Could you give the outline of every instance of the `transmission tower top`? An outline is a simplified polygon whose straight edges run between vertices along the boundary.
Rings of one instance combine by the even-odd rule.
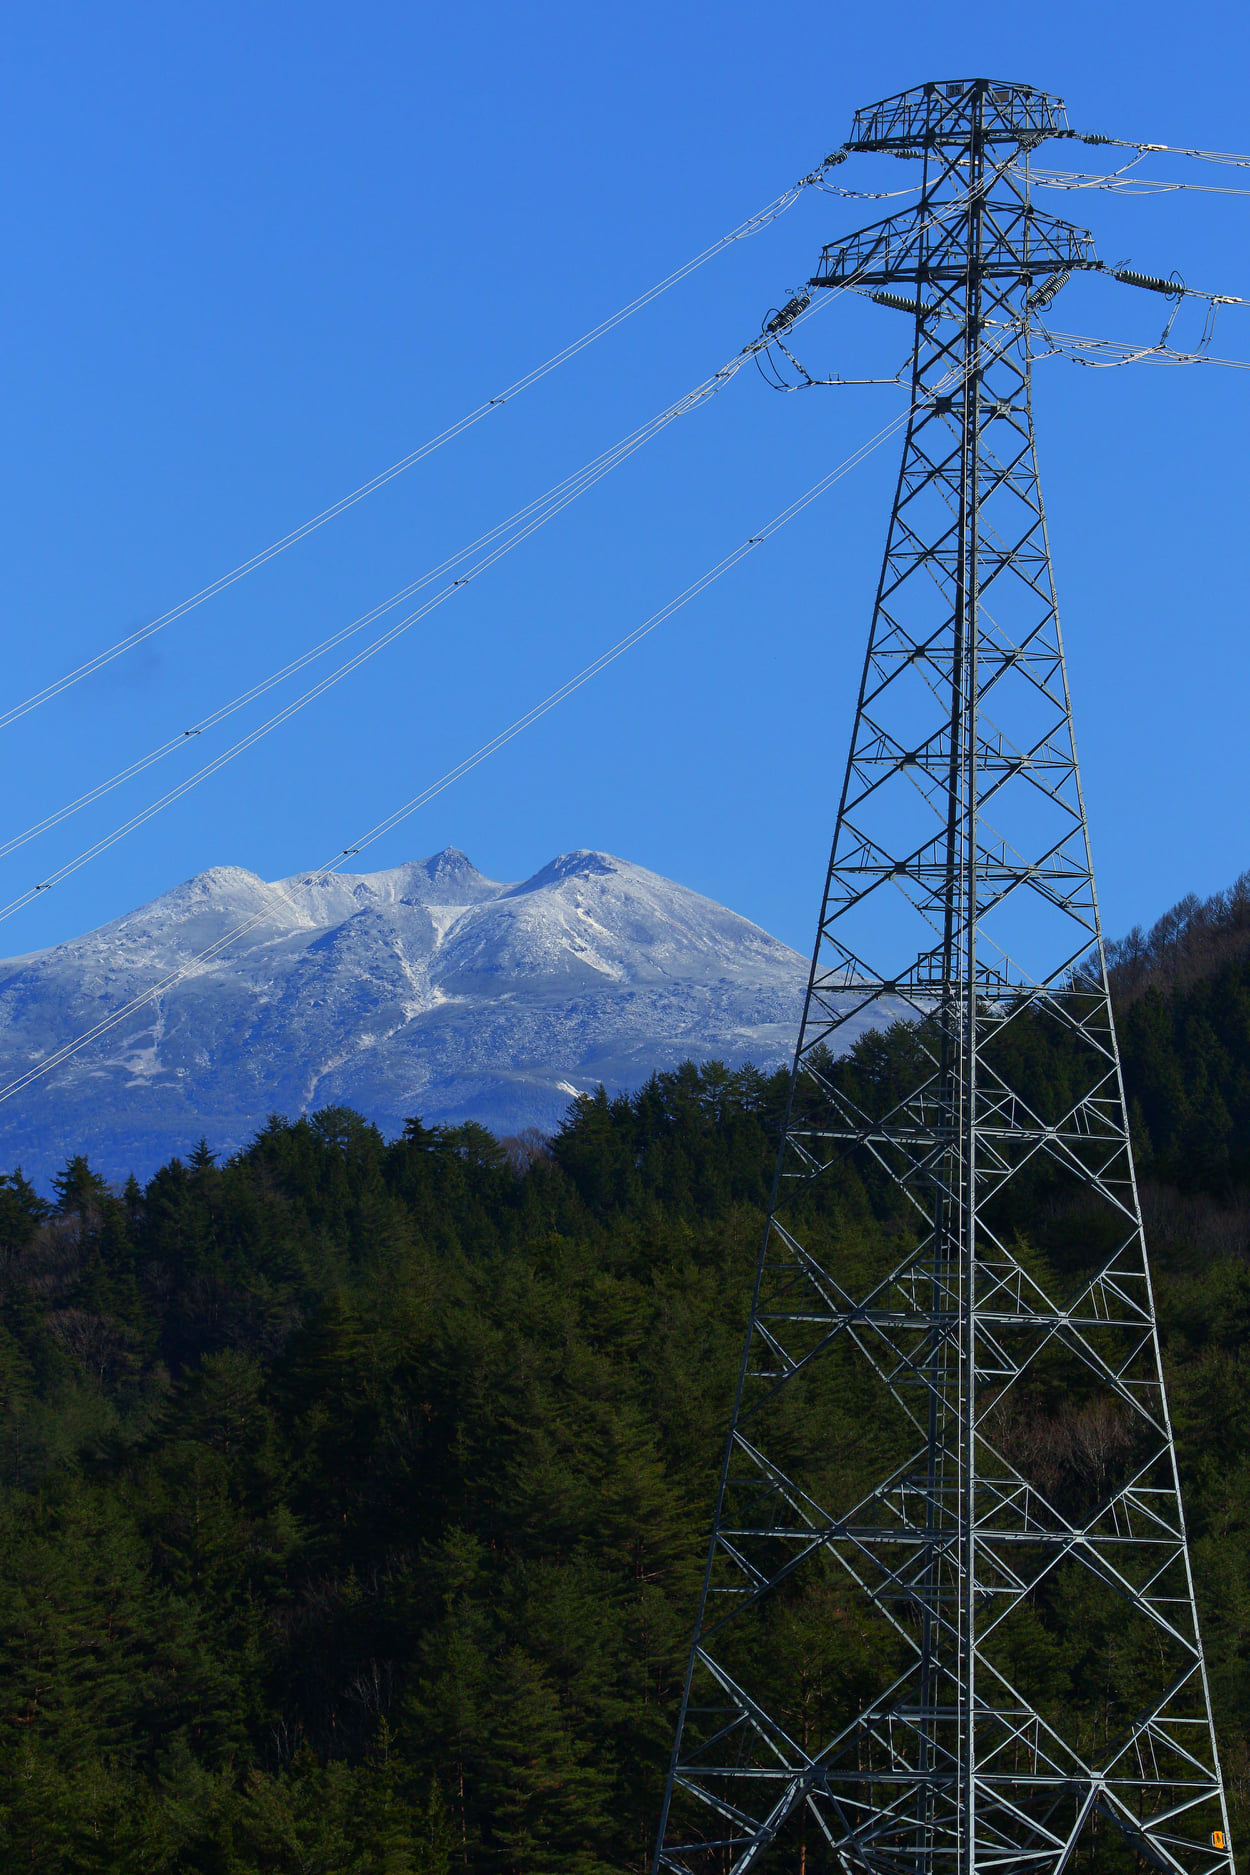
[[[927,82],[856,112],[846,149],[853,152],[888,152],[901,156],[967,143],[974,124],[984,143],[1019,143],[1023,140],[1070,134],[1063,100],[1024,84],[979,78]]]
[[[915,206],[826,246],[809,287],[874,289],[899,283],[960,293],[968,277],[1001,281],[1011,295],[1018,285],[1030,290],[1036,279],[1064,282],[1077,270],[1102,271],[1091,232],[1037,211],[1031,200],[1028,173],[1013,160],[1022,147],[1029,150],[1046,136],[1068,133],[1062,102],[1030,87],[980,80],[931,82],[857,112],[847,149],[923,158],[926,176]],[[932,318],[948,308],[917,303],[917,310]],[[969,243],[969,215],[976,224],[976,238]]]

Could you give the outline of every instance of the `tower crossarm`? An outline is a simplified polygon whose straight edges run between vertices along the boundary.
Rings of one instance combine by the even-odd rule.
[[[846,147],[853,152],[885,152],[900,155],[947,149],[963,154],[968,144],[969,100],[979,98],[980,136],[989,144],[1033,146],[1048,137],[1070,134],[1064,101],[1028,85],[1011,81],[979,80],[929,81],[857,111]]]
[[[966,235],[968,204],[953,197],[939,207],[923,202],[908,214],[892,217],[842,238],[823,249],[819,269],[807,284],[815,288],[911,286],[918,293],[926,287],[963,283],[970,271]],[[1010,198],[985,204],[986,237],[974,264],[980,278],[1031,281],[1075,270],[1102,270],[1090,232],[1036,210],[1013,194]],[[924,306],[922,316],[927,317],[939,308]]]

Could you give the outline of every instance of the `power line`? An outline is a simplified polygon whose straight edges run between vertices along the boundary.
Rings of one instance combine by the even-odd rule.
[[[1250,188],[1184,182],[1137,176],[1131,173],[1134,165],[1127,165],[1124,169],[1106,174],[1040,169],[1031,165],[1029,174],[1034,185],[1067,190],[1102,189],[1125,194],[1153,195],[1177,192],[1202,192],[1233,196],[1250,196]]]
[[[1093,132],[1084,133],[1068,130],[1052,130],[1047,134],[1092,145],[1136,150],[1140,155],[1153,154],[1176,155],[1219,165],[1250,169],[1250,155],[1236,153],[1216,152],[1152,142],[1120,139]]]
[[[172,738],[0,846],[1,859],[121,786],[301,669],[482,548],[490,548],[474,566],[323,679],[162,796],[0,908],[0,921],[7,919],[156,816],[366,662],[534,532],[680,415],[688,413],[722,388],[747,361],[775,342],[779,323],[774,321],[765,334],[748,344],[708,379],[591,463],[413,583],[196,724]],[[799,307],[784,323],[787,332],[810,318],[841,293]]]
[[[523,512],[522,523],[495,543],[470,568],[335,669],[199,769],[1,908],[1,922],[108,850],[200,784],[348,676],[540,528],[675,419],[706,401],[734,377],[752,348],[739,355],[673,405]],[[180,735],[80,801],[97,798],[150,765],[186,739]],[[48,825],[66,818],[80,805],[76,802],[56,816],[48,816]],[[42,829],[36,827],[9,845],[19,845]],[[242,704],[236,702],[218,713],[219,721]],[[277,678],[254,688],[249,697],[271,687]],[[317,653],[309,653],[292,668],[310,661]],[[352,625],[339,635],[340,641],[358,627]]]
[[[1142,345],[1102,338],[1051,331],[1038,323],[1035,328],[1047,342],[1049,350],[1032,355],[1036,358],[1064,356],[1077,363],[1115,365],[1143,362],[1154,362],[1167,365],[1190,365],[1207,364],[1226,368],[1250,370],[1250,362],[1213,356],[1202,351],[1180,352],[1165,344]]]
[[[745,362],[745,352],[596,458],[381,603],[193,724],[0,845],[2,859],[102,798],[202,734],[214,728],[447,573],[480,555],[484,556],[466,572],[234,748],[199,772],[201,778],[358,667],[536,530],[679,417],[696,408],[728,383]],[[2,918],[54,882],[52,878],[0,912]],[[111,845],[120,832],[104,842]]]
[[[784,313],[766,323],[763,334],[697,387],[585,467],[367,613],[210,714],[0,846],[2,859],[140,774],[194,738],[216,726],[390,610],[443,573],[485,549],[478,563],[316,684],[184,780],[0,908],[0,921],[10,917],[154,818],[365,663],[554,516],[677,417],[698,406],[733,377],[744,361],[776,343],[796,363],[778,336],[809,320],[817,309],[855,284],[854,274],[841,289],[813,304],[805,298],[792,300]],[[950,217],[950,204],[921,224]],[[845,382],[840,379],[815,380],[803,372],[807,384]],[[891,380],[844,380],[848,382],[898,382]]]
[[[652,302],[732,244],[759,232],[780,217],[824,171],[844,158],[836,151],[811,173],[765,207],[531,371],[336,502],[173,607],[8,710],[0,712],[0,728],[4,728],[113,661],[280,554],[370,495],[539,381]]]

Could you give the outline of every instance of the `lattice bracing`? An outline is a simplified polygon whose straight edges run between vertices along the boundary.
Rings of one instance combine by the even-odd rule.
[[[1035,212],[1028,197],[1027,152],[1065,122],[1060,103],[1028,88],[979,81],[925,86],[858,115],[852,147],[912,152],[925,166],[917,209],[826,248],[812,286],[898,287],[914,321],[912,406],[861,684],[785,1126],[655,1864],[657,1870],[850,1869],[905,1875],[1141,1866],[1209,1875],[1232,1867],[1099,924],[1034,439],[1028,356],[1030,300],[1049,301],[1072,271],[1098,265],[1090,235]],[[847,1058],[841,1032],[869,1011],[892,1028]],[[874,1223],[849,1236],[822,1195],[834,1189]]]

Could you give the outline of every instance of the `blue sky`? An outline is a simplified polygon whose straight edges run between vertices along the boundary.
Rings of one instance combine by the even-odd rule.
[[[1128,137],[1234,151],[1250,148],[1245,7],[1209,5],[1188,25],[1163,7],[1001,9],[967,29],[956,12],[930,7],[531,4],[67,6],[53,2],[9,17],[3,82],[5,451],[0,466],[6,700],[17,700],[234,565],[475,406],[768,201],[845,138],[854,108],[933,75],[1022,78],[1065,96],[1074,124]],[[6,923],[0,950],[16,953],[80,932],[212,864],[237,863],[272,878],[322,862],[649,614],[896,414],[899,392],[855,389],[779,397],[746,372],[399,643],[158,820]],[[456,844],[493,877],[518,878],[573,846],[610,849],[727,902],[802,949],[809,948],[897,459],[895,442],[627,658],[371,852],[371,868]],[[1245,440],[1250,373],[1142,369],[1097,373],[1051,361],[1036,374],[1041,455],[1105,919],[1112,934],[1250,865],[1246,799]],[[708,266],[560,372],[297,548],[3,735],[8,831],[24,828],[386,596],[652,415],[736,351],[832,236],[873,218],[873,207],[809,193],[780,223]],[[1095,194],[1046,204],[1094,227],[1103,256],[1250,295],[1250,198],[1197,194],[1131,201]],[[0,866],[4,903],[226,744],[208,737]],[[1155,336],[1161,302],[1097,281],[1065,293],[1065,325],[1125,338]],[[894,314],[831,310],[809,347],[818,362],[847,373],[901,343]],[[1250,360],[1250,311],[1226,310],[1214,349]],[[1160,161],[1154,173],[1232,185],[1250,176]]]

